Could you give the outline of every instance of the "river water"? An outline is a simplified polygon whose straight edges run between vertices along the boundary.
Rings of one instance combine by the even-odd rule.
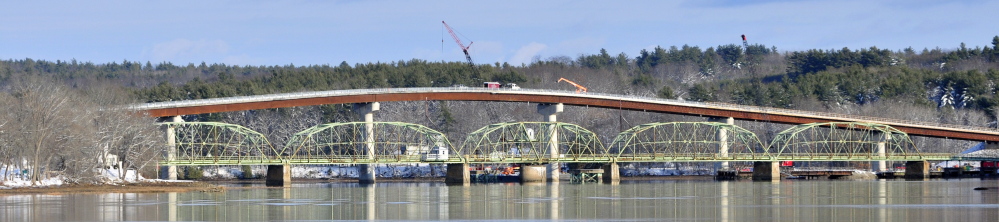
[[[223,184],[229,188],[226,192],[214,193],[191,192],[187,193],[23,195],[0,196],[0,221],[174,221],[349,220],[524,220],[605,220],[654,221],[672,220],[689,221],[789,221],[793,220],[852,221],[996,221],[999,216],[999,180],[962,179],[914,181],[896,180],[863,181],[819,180],[803,180],[772,182],[730,181],[625,181],[619,184],[572,184],[564,182],[557,185],[475,184],[468,186],[446,186],[442,183],[382,182],[372,186],[363,186],[351,183],[299,183],[290,188],[267,188],[260,185]],[[986,191],[973,190],[977,187],[991,187]]]

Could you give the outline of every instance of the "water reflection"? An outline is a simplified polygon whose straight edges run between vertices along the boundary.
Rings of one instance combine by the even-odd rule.
[[[136,220],[193,221],[324,220],[560,220],[593,219],[650,220],[705,220],[718,221],[815,219],[839,221],[917,221],[936,220],[989,221],[999,216],[999,191],[974,191],[973,187],[996,187],[996,181],[971,180],[889,181],[784,181],[779,183],[738,181],[657,181],[625,182],[618,185],[594,184],[477,184],[466,186],[448,186],[438,183],[382,183],[364,186],[348,183],[295,184],[292,188],[234,187],[223,193],[93,194],[0,196],[0,221],[132,221]]]

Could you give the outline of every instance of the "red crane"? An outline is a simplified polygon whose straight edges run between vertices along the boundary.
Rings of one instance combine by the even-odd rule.
[[[446,22],[442,21],[442,23],[444,26],[448,31],[455,41],[463,51],[464,54],[469,64],[470,65],[474,67],[474,63],[471,58],[468,52],[469,47],[475,42],[470,42],[468,46],[465,46],[460,39],[453,30]]]

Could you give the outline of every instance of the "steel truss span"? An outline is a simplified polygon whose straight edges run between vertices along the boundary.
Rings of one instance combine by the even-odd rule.
[[[653,162],[666,161],[727,160],[735,161],[742,160],[750,161],[773,158],[756,134],[738,126],[724,123],[712,122],[668,122],[666,123],[651,123],[639,125],[620,133],[610,145],[610,152],[619,161],[646,161]],[[723,149],[728,150],[724,153],[719,152]]]
[[[596,134],[578,125],[558,122],[510,122],[487,125],[469,134],[460,147],[454,147],[444,134],[422,125],[398,122],[355,122],[323,124],[296,133],[282,149],[275,149],[262,134],[238,125],[210,122],[161,123],[175,132],[176,158],[162,161],[162,165],[258,165],[281,164],[353,164],[454,163],[538,163],[561,162],[596,163],[621,162],[713,162],[736,161],[874,161],[881,160],[898,161],[951,160],[970,159],[947,154],[921,153],[905,133],[890,126],[870,123],[840,122],[803,124],[781,132],[768,147],[753,133],[735,125],[713,122],[678,122],[642,124],[620,133],[606,148]],[[981,157],[975,160],[995,160]],[[723,146],[728,152],[721,152]]]
[[[927,158],[923,156],[910,139],[908,134],[893,127],[881,124],[853,122],[827,122],[825,123],[813,123],[797,125],[781,132],[775,137],[771,145],[778,159],[809,160],[835,160],[844,159],[867,160],[897,160],[916,159],[921,160]]]
[[[445,135],[440,132],[418,124],[398,122],[347,122],[345,123],[332,123],[315,126],[297,133],[292,137],[280,152],[282,159],[289,163],[296,164],[326,164],[349,163],[406,163],[429,162],[462,162],[459,155],[452,155],[457,153]]]
[[[260,133],[239,125],[214,122],[171,122],[158,124],[175,132],[176,156],[175,160],[167,160],[162,164],[169,165],[212,165],[221,163],[236,164],[263,164],[277,161],[278,153],[264,135]]]
[[[561,162],[610,162],[610,156],[596,134],[587,129],[574,124],[558,122],[508,122],[488,125],[468,134],[459,152],[471,163],[543,163],[556,161]]]

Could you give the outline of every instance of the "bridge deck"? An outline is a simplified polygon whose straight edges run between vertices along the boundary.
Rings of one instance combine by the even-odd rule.
[[[278,159],[200,158],[171,161],[161,161],[160,165],[270,165],[281,164],[304,165],[349,164],[402,164],[425,163],[480,163],[484,164],[493,163],[547,163],[552,162],[575,163],[643,162],[726,162],[789,161],[805,162],[810,161],[824,162],[859,161],[920,161],[924,160],[931,161],[964,160],[966,159],[948,154],[922,154],[907,156],[895,156],[880,158],[841,156],[787,156],[779,157],[740,155],[735,155],[728,157],[722,157],[705,155],[701,156],[674,156],[652,155],[610,157],[604,156],[583,156],[548,158],[533,158],[519,157],[503,158],[483,156],[476,156],[452,157],[446,160],[422,160],[419,155],[404,156],[403,155],[379,157],[372,159],[360,157],[354,158],[302,158]]]
[[[340,90],[206,99],[141,104],[132,106],[133,109],[144,111],[155,117],[186,115],[287,107],[332,104],[403,101],[443,100],[554,103],[562,103],[568,105],[584,106],[714,117],[732,117],[736,119],[795,124],[822,122],[863,122],[889,125],[912,135],[971,140],[999,142],[999,131],[986,128],[892,119],[828,113],[717,103],[705,103],[632,96],[594,93],[574,93],[566,91],[534,90],[528,89],[510,90],[475,88],[395,88],[389,89]]]

